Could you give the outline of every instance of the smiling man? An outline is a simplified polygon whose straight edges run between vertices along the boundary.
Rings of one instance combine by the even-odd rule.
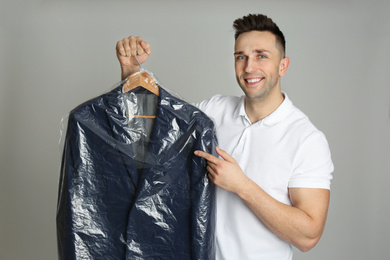
[[[330,180],[332,179],[333,165],[329,148],[326,138],[310,121],[307,116],[294,106],[286,93],[281,91],[281,78],[287,71],[290,61],[285,55],[285,40],[283,34],[272,20],[265,15],[250,15],[234,20],[235,38],[235,70],[237,82],[246,95],[239,97],[216,95],[195,105],[215,121],[220,148],[216,148],[219,158],[199,150],[194,153],[206,159],[210,179],[217,185],[216,202],[217,207],[216,232],[217,259],[246,259],[288,260],[292,259],[292,245],[303,251],[307,251],[314,247],[319,240],[324,230],[330,196]],[[129,37],[117,43],[117,55],[121,65],[123,79],[139,69],[132,56],[139,54],[139,60],[146,60],[145,50],[150,52],[150,45],[138,37]]]
[[[277,42],[274,34],[268,31],[251,31],[239,34],[236,39],[235,50],[235,66],[236,78],[238,83],[245,94],[245,109],[252,123],[254,123],[268,115],[280,105],[284,99],[280,85],[280,77],[285,74],[289,64],[289,58],[284,57],[284,52],[282,44]]]

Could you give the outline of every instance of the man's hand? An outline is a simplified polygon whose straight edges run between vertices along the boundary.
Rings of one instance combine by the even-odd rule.
[[[216,157],[208,153],[201,151],[195,151],[195,155],[203,158],[207,160],[208,164],[207,169],[209,173],[209,177],[213,182],[216,185],[223,189],[236,193],[245,188],[246,185],[250,180],[244,173],[234,158],[224,151],[217,147],[215,149],[218,155],[222,156],[222,159]]]
[[[124,39],[117,42],[116,49],[116,54],[121,67],[122,76],[121,74],[122,80],[134,73],[138,72],[141,69],[138,63],[143,64],[148,58],[151,53],[151,49],[150,44],[146,42],[140,37],[128,36],[130,37]],[[138,62],[133,58],[136,56]]]
[[[289,189],[289,194],[292,206],[287,205],[278,201],[269,195],[254,182],[249,179],[243,172],[234,158],[222,150],[216,147],[216,151],[223,159],[218,158],[210,154],[200,151],[195,151],[195,155],[205,158],[208,162],[207,170],[208,170],[210,179],[219,187],[237,194],[258,218],[261,221],[274,233],[284,240],[294,245],[302,251],[307,251],[314,247],[320,238],[322,234],[325,224],[329,202],[329,190],[323,189],[299,188],[293,188]]]

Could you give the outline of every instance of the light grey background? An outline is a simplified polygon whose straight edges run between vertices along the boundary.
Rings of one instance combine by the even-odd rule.
[[[70,1],[55,1],[3,0],[0,4],[0,140],[1,158],[0,195],[0,259],[57,259],[55,221],[61,148],[59,144],[61,119],[75,106],[108,90],[120,79],[120,71],[115,55],[115,45],[117,41],[132,34],[141,35],[152,44],[153,54],[144,67],[156,75],[162,85],[191,102],[199,101],[217,93],[242,95],[234,77],[233,60],[233,20],[249,13],[263,13],[272,17],[285,34],[287,41],[287,54],[291,60],[290,68],[282,81],[282,86],[297,107],[301,108],[326,135],[330,145],[335,166],[329,215],[325,231],[318,245],[308,253],[295,252],[295,259],[389,259],[390,216],[388,188],[390,180],[390,89],[388,81],[390,54],[390,5],[388,1],[354,1],[350,0],[320,1],[168,1]]]

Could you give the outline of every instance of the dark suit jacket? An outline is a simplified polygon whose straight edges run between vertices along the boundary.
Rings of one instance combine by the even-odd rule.
[[[57,231],[59,259],[165,259],[170,260],[197,259],[201,260],[214,259],[215,252],[214,241],[214,187],[207,177],[205,160],[193,155],[194,150],[203,150],[212,154],[216,143],[216,137],[213,122],[198,109],[175,97],[161,88],[156,114],[148,140],[142,162],[137,155],[136,145],[145,133],[132,127],[127,116],[126,94],[122,94],[122,85],[112,91],[78,106],[70,113],[64,147],[60,178],[57,217]]]

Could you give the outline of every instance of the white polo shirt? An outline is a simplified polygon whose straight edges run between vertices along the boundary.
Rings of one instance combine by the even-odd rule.
[[[277,200],[291,206],[288,194],[288,187],[322,188],[329,189],[333,170],[333,165],[329,148],[327,141],[323,133],[316,129],[307,116],[294,106],[285,93],[285,100],[272,114],[260,121],[252,124],[246,114],[244,106],[244,96],[238,97],[215,95],[211,99],[201,102],[195,105],[205,112],[215,123],[220,148],[224,150],[235,158],[246,175],[255,182],[270,195]],[[285,260],[292,259],[292,250],[291,245],[279,238],[266,228],[236,194],[217,188],[216,199],[217,214],[216,218],[217,260],[229,259],[234,260],[249,259]]]

